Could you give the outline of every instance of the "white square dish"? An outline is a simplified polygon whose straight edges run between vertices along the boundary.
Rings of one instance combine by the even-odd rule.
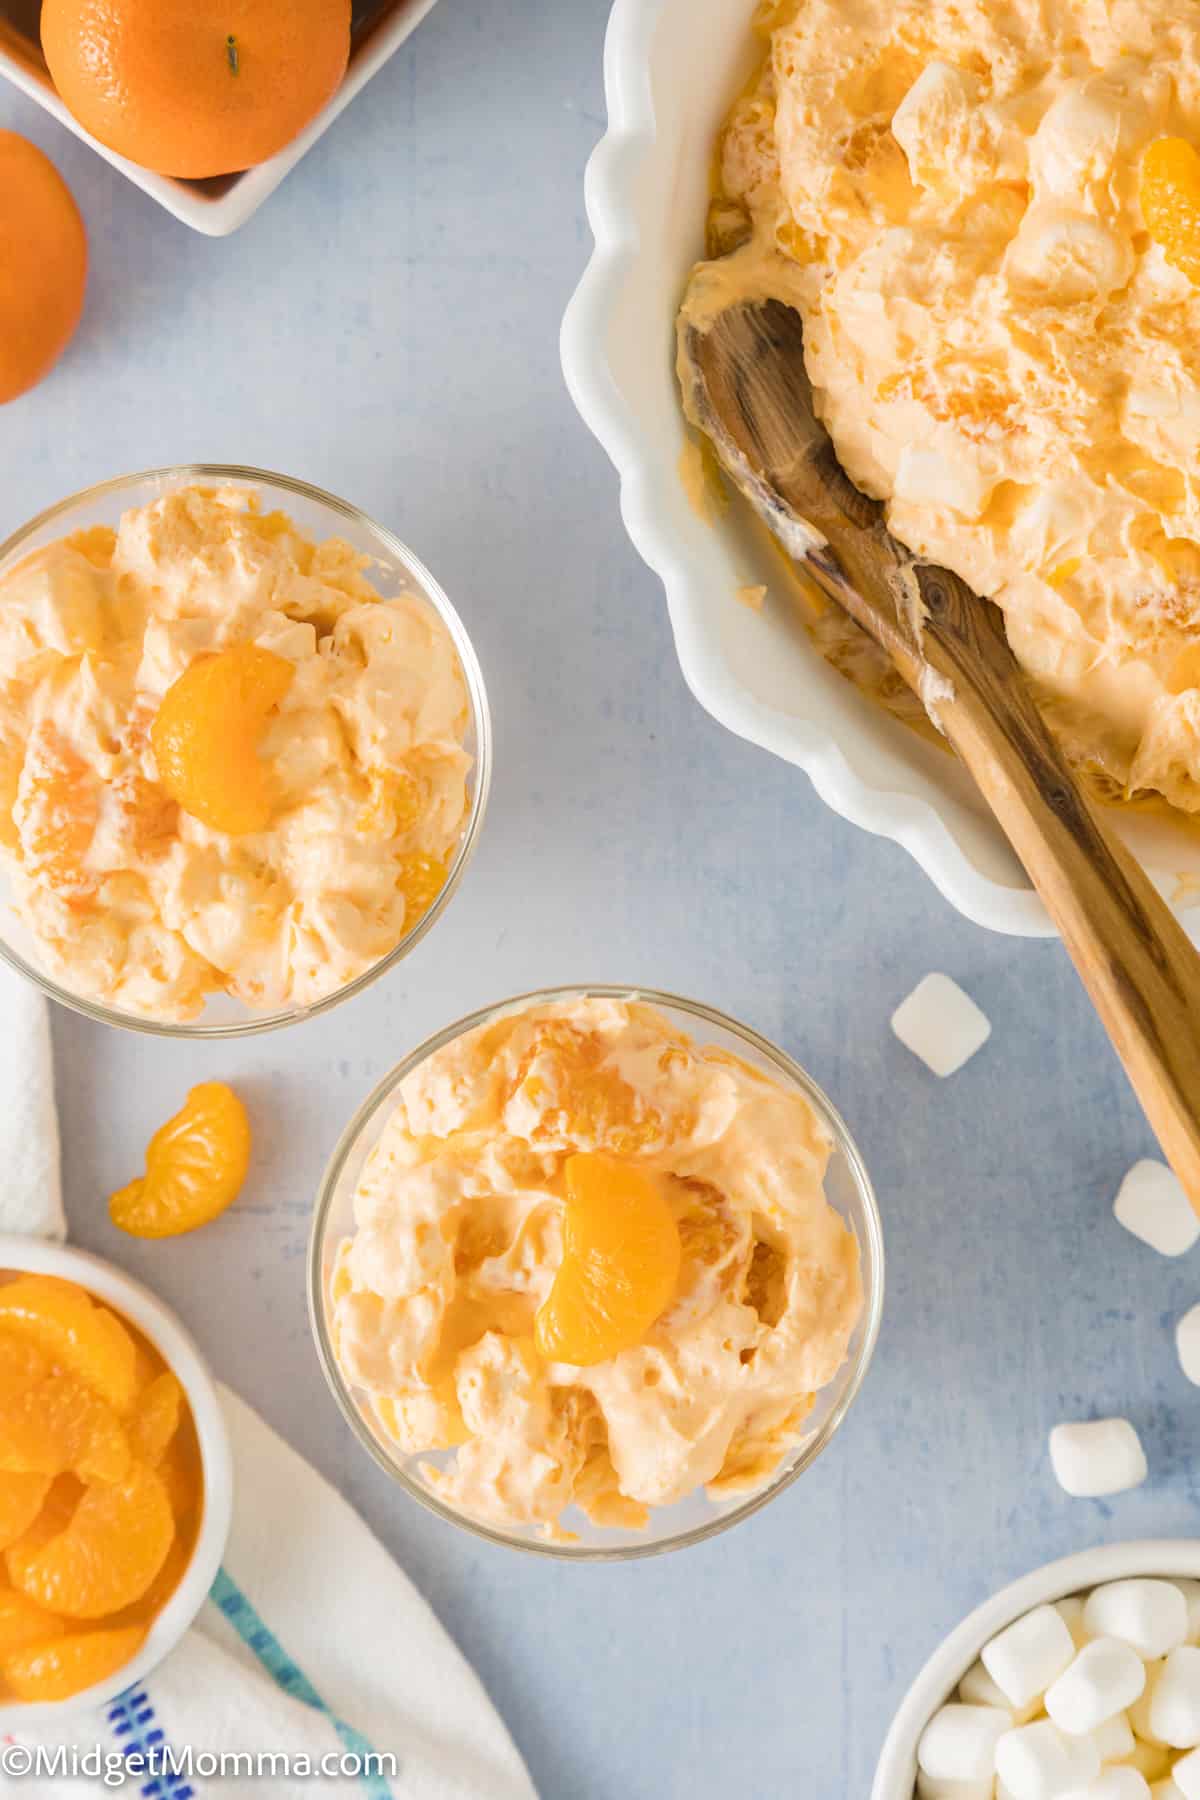
[[[788,599],[777,553],[739,501],[711,521],[695,510],[679,467],[689,442],[674,375],[674,320],[690,268],[702,256],[713,146],[726,110],[754,68],[753,0],[615,0],[606,42],[605,73],[609,126],[588,167],[585,199],[596,248],[562,325],[562,362],[572,399],[619,470],[623,519],[636,548],[663,581],[682,671],[699,702],[729,729],[805,769],[827,805],[854,823],[903,844],[956,909],[983,926],[1018,935],[1053,935],[1045,909],[964,771],[939,748],[901,725],[834,671],[815,650]],[[1163,817],[1118,811],[1118,827],[1195,936],[1200,932],[1200,831]],[[736,604],[738,588],[765,583],[772,597],[761,613]]]
[[[0,18],[0,77],[7,78],[183,223],[208,236],[225,236],[245,223],[386,61],[403,44],[434,5],[436,0],[396,0],[395,4],[356,35],[346,76],[339,90],[313,122],[286,149],[262,165],[243,174],[206,181],[182,181],[152,173],[109,151],[80,126],[57,96],[37,47]]]

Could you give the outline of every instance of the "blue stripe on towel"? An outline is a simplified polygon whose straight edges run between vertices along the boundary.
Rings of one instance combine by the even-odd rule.
[[[240,1637],[283,1691],[328,1716],[345,1750],[363,1759],[377,1754],[363,1735],[336,1715],[315,1689],[305,1674],[290,1657],[223,1566],[218,1572],[209,1596]],[[363,1790],[370,1800],[394,1800],[392,1788],[382,1773],[363,1773],[359,1776]],[[183,1800],[182,1796],[171,1795],[169,1800]]]
[[[107,1708],[107,1718],[119,1749],[126,1759],[136,1756],[148,1757],[154,1751],[162,1752],[165,1741],[164,1733],[157,1723],[154,1707],[144,1684],[135,1684],[117,1697]],[[144,1800],[195,1800],[195,1790],[184,1776],[174,1773],[165,1773],[148,1780],[138,1791]]]

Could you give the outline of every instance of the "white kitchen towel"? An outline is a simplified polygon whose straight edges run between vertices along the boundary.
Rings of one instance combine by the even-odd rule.
[[[407,1578],[349,1505],[232,1392],[219,1390],[232,1443],[235,1490],[232,1529],[222,1569],[197,1624],[165,1662],[103,1712],[0,1739],[0,1794],[42,1800],[77,1791],[111,1794],[120,1784],[148,1800],[299,1800],[326,1795],[359,1800],[537,1800],[524,1764],[477,1678]],[[0,968],[0,1156],[4,1163],[0,1232],[60,1238],[64,1235],[58,1163],[58,1135],[46,1003],[35,989]]]
[[[6,964],[0,963],[0,1226],[0,1233],[34,1235],[60,1241],[67,1235],[61,1196],[58,1125],[54,1096],[48,1005],[40,991]]]

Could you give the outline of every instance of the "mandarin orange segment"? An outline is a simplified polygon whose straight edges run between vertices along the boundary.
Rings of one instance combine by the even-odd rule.
[[[104,1623],[107,1628],[149,1624],[169,1601],[187,1570],[194,1547],[194,1538],[184,1539],[176,1535],[160,1570],[143,1595],[129,1606],[106,1616]]]
[[[129,1412],[136,1390],[136,1348],[128,1329],[110,1312],[93,1304],[85,1292],[73,1283],[42,1275],[24,1275],[0,1287],[0,1335],[21,1336],[55,1364],[75,1375],[119,1413]],[[0,1380],[2,1376],[4,1352],[0,1352]]]
[[[571,1155],[565,1163],[567,1198],[563,1231],[563,1255],[552,1288],[536,1319],[535,1340],[543,1358],[587,1367],[600,1363],[639,1343],[673,1298],[679,1278],[681,1255],[679,1231],[667,1199],[654,1179],[644,1171],[605,1153]]]
[[[176,1529],[166,1487],[156,1471],[136,1462],[124,1481],[110,1485],[89,1484],[65,1528],[49,1537],[36,1527],[6,1552],[8,1571],[14,1586],[44,1607],[70,1618],[97,1619],[133,1604],[144,1595],[165,1563]]]
[[[225,1083],[209,1082],[193,1087],[182,1109],[153,1135],[146,1151],[146,1173],[110,1197],[109,1213],[115,1225],[137,1237],[162,1238],[193,1230],[219,1216],[238,1195],[247,1174],[251,1145],[251,1132],[245,1108],[236,1094]]]
[[[422,797],[420,785],[407,769],[369,770],[368,777],[368,798],[359,812],[356,823],[362,833],[383,838],[397,836],[410,829],[421,815]]]
[[[202,1497],[203,1479],[199,1455],[194,1445],[185,1441],[184,1434],[180,1433],[168,1448],[157,1470],[164,1483],[173,1514],[180,1527],[193,1518]]]
[[[58,1617],[39,1606],[27,1596],[15,1589],[0,1590],[0,1657],[46,1643],[63,1635],[66,1628]]]
[[[16,1698],[28,1702],[64,1700],[114,1676],[131,1660],[145,1639],[145,1626],[138,1626],[73,1633],[57,1637],[54,1641],[10,1653],[0,1659],[0,1681]]]
[[[262,831],[270,825],[274,807],[270,771],[257,751],[268,721],[286,695],[294,677],[294,664],[254,644],[241,644],[195,660],[166,693],[150,728],[160,784],[180,807],[212,829],[234,835]]]
[[[542,1136],[566,1137],[595,1151],[607,1150],[618,1156],[628,1156],[662,1143],[666,1128],[662,1114],[646,1102],[607,1060],[607,1047],[602,1038],[564,1023],[552,1023],[540,1032],[519,1073],[515,1090],[539,1109],[541,1115],[530,1140],[536,1144]]]
[[[447,866],[444,860],[422,852],[414,852],[401,859],[398,868],[397,882],[405,901],[405,927],[411,929],[431,907],[445,884],[447,873]]]
[[[130,1424],[130,1437],[134,1456],[153,1467],[161,1462],[179,1426],[183,1404],[183,1390],[178,1378],[167,1369],[155,1378],[138,1400]]]
[[[0,1471],[0,1551],[6,1548],[30,1528],[40,1513],[50,1487],[52,1476],[48,1473]],[[3,1634],[0,1628],[0,1646],[3,1642]],[[0,1593],[0,1604],[4,1597]]]
[[[28,1474],[50,1477],[72,1471],[82,1479],[103,1482],[120,1481],[128,1473],[131,1455],[129,1441],[117,1412],[73,1374],[55,1372],[25,1390],[0,1393],[0,1470],[7,1474]]]
[[[1142,161],[1139,198],[1143,218],[1152,239],[1162,248],[1167,261],[1196,284],[1200,284],[1200,153],[1185,139],[1168,137],[1157,140],[1149,146]]]
[[[12,815],[25,871],[34,879],[45,883],[70,906],[81,908],[91,905],[100,882],[86,862],[100,815],[100,785],[92,769],[51,724],[36,727],[28,745]]]
[[[52,1372],[49,1358],[27,1334],[6,1330],[4,1321],[0,1319],[0,1405],[10,1393],[19,1393]]]

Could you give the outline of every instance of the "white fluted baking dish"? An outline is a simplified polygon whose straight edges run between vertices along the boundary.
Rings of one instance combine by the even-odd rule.
[[[690,267],[702,253],[713,145],[723,117],[754,66],[753,0],[615,0],[604,51],[609,128],[588,165],[585,199],[596,248],[563,322],[561,349],[566,380],[578,409],[615,464],[620,477],[622,514],[635,547],[664,581],[681,670],[700,703],[729,729],[806,770],[825,802],[846,819],[904,845],[956,910],[986,927],[1019,935],[1052,935],[1045,909],[963,771],[941,750],[891,718],[830,668],[812,647],[792,606],[774,600],[759,614],[738,605],[734,596],[744,584],[782,585],[776,555],[738,502],[711,522],[695,509],[679,472],[687,438],[672,367],[674,318]],[[1200,833],[1162,818],[1124,813],[1119,826],[1159,885],[1200,935]]]

